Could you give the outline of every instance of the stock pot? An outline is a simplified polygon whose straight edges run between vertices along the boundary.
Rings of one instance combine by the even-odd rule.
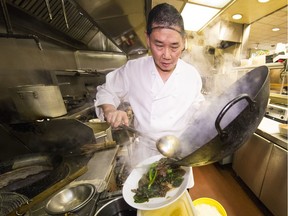
[[[48,118],[58,117],[66,114],[67,112],[60,90],[59,86],[53,85],[48,85],[38,84],[36,85],[26,85],[13,87],[11,90],[12,99],[19,114],[22,120],[35,120],[39,119]]]

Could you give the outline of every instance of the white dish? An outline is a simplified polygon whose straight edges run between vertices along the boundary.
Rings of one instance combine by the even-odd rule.
[[[124,184],[122,192],[124,200],[131,206],[137,209],[142,210],[149,210],[158,209],[166,206],[176,201],[186,191],[188,187],[193,187],[194,183],[191,167],[182,167],[186,172],[184,176],[184,179],[180,187],[171,190],[167,192],[166,196],[161,198],[150,198],[148,202],[140,203],[135,203],[133,198],[135,193],[130,190],[138,188],[138,182],[144,173],[148,171],[150,164],[159,160],[164,156],[160,155],[156,155],[145,160],[139,164],[132,171],[126,180]]]

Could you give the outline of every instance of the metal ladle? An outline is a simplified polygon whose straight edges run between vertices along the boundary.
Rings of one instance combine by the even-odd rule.
[[[156,141],[156,146],[159,152],[163,155],[170,159],[171,159],[170,163],[175,165],[186,166],[188,167],[193,165],[184,161],[179,156],[181,152],[180,144],[180,140],[175,136],[171,135],[166,135],[168,136],[164,136]]]
[[[181,158],[178,156],[180,153],[180,142],[178,138],[176,136],[172,135],[167,135],[162,137],[156,141],[156,145],[157,148],[160,153],[168,158],[172,159],[178,162],[179,165],[187,165],[180,162]],[[140,133],[135,129],[125,125],[121,125],[120,127],[125,130],[128,131],[132,132],[137,134],[137,133],[141,135],[141,133]],[[150,139],[155,142],[155,140],[148,138]]]
[[[156,146],[159,152],[163,155],[169,158],[173,158],[174,159],[179,160],[181,159],[177,156],[180,152],[179,151],[180,143],[179,139],[175,136],[171,135],[167,135],[162,137],[156,141]]]

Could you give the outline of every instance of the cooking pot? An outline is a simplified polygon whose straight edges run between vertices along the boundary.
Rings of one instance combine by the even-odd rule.
[[[265,66],[260,66],[247,73],[235,82],[222,94],[204,102],[198,112],[194,116],[190,124],[180,137],[180,152],[181,163],[193,166],[200,166],[218,161],[231,154],[247,141],[250,136],[255,132],[265,113],[269,97],[269,83],[268,68]]]
[[[95,214],[95,216],[106,216],[110,215],[117,216],[136,216],[137,214],[137,209],[136,209],[132,207],[127,204],[122,196],[121,196],[110,201],[103,205]]]
[[[12,99],[20,116],[23,120],[35,120],[39,119],[48,118],[58,117],[66,114],[67,112],[60,90],[58,86],[52,85],[45,85],[40,84],[36,85],[29,85],[19,86],[13,87],[11,93]]]

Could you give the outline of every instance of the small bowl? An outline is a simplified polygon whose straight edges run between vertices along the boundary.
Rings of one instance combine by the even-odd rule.
[[[78,184],[80,185],[73,186],[62,190],[51,198],[47,203],[45,208],[46,212],[53,215],[56,214],[62,214],[70,212],[74,212],[80,209],[86,205],[93,197],[95,193],[95,188],[93,185],[89,184]]]
[[[215,207],[222,216],[227,216],[226,210],[224,208],[219,202],[213,199],[204,197],[203,198],[199,198],[193,201],[194,206],[196,207],[196,206],[201,204],[205,204]]]

